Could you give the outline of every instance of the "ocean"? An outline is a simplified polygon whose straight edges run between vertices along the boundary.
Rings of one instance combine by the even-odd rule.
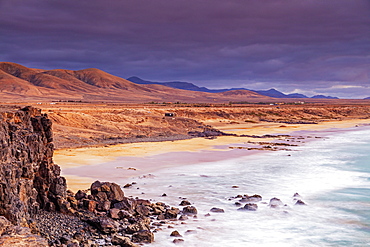
[[[238,157],[209,162],[194,162],[190,164],[166,168],[156,172],[150,177],[132,179],[138,183],[131,189],[125,189],[125,194],[163,202],[180,208],[179,203],[185,198],[197,208],[198,214],[196,218],[191,217],[185,221],[174,221],[161,227],[155,235],[155,242],[149,246],[173,246],[174,237],[169,236],[172,231],[177,230],[182,236],[184,246],[223,246],[355,246],[370,246],[370,127],[361,127],[342,131],[313,132],[309,135],[318,135],[325,138],[313,138],[290,151],[269,151],[248,155],[248,151]],[[262,201],[256,203],[259,208],[255,211],[241,211],[235,203],[241,198],[234,198],[238,195],[255,195],[262,195]],[[271,198],[279,198],[283,204],[273,209],[268,205]],[[299,198],[307,205],[295,205],[296,201],[295,193],[299,193]],[[194,153],[189,152],[181,155],[181,159],[191,158]],[[214,207],[223,209],[224,213],[209,212]]]

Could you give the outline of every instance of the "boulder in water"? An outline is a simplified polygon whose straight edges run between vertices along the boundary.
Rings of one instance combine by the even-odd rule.
[[[174,239],[173,242],[175,244],[180,244],[184,242],[184,240],[182,239]]]
[[[174,231],[170,234],[170,236],[175,237],[182,237],[182,235],[176,230]]]
[[[282,201],[279,199],[275,197],[271,199],[270,200],[269,204],[270,208],[277,208],[284,205]]]
[[[192,204],[188,201],[186,200],[184,200],[182,201],[181,202],[179,205],[181,206],[185,206],[190,205]]]
[[[239,201],[241,202],[257,202],[262,200],[262,196],[255,194],[256,195],[248,196],[246,195],[242,197],[243,198]]]
[[[186,206],[185,208],[184,206],[182,213],[185,215],[193,215],[197,214],[197,209],[193,206]]]
[[[299,200],[296,201],[295,205],[305,205],[307,204],[303,202],[303,201],[299,199]]]
[[[212,207],[210,211],[216,213],[224,213],[225,212],[224,209],[214,207],[213,209]]]
[[[254,203],[247,203],[243,208],[244,210],[251,211],[256,211],[258,209],[258,205]]]

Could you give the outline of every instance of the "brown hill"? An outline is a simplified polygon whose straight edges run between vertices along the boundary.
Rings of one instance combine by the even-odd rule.
[[[255,92],[247,90],[233,90],[229,91],[218,93],[219,95],[226,96],[233,96],[231,97],[239,96],[251,98],[260,98],[261,96],[261,95]]]
[[[250,101],[263,100],[267,101],[273,99],[247,90],[238,90],[221,93],[212,93],[198,92],[176,89],[160,85],[140,85],[97,69],[92,68],[77,71],[60,69],[50,70],[32,69],[15,63],[5,62],[0,62],[0,96],[3,102],[12,101],[29,101],[72,100],[95,101],[124,102],[130,103],[161,102],[192,102],[217,103],[233,101]]]

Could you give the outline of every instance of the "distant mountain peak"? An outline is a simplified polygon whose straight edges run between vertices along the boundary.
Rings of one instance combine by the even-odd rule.
[[[127,78],[127,80],[138,84],[154,84],[161,85],[173,88],[187,90],[192,91],[207,92],[211,92],[214,91],[204,87],[200,87],[192,83],[178,81],[168,82],[156,82],[144,80],[136,76],[132,76],[132,77]],[[216,91],[219,92],[224,92],[222,91]]]
[[[252,90],[244,88],[239,88],[217,89],[209,89],[205,87],[200,87],[192,83],[175,81],[171,82],[154,82],[142,79],[136,76],[131,76],[133,77],[128,78],[129,81],[139,84],[155,84],[162,85],[174,88],[195,91],[214,93],[219,93],[237,90],[246,90],[254,92],[259,94],[265,96],[276,98],[310,98],[305,95],[299,93],[285,94],[273,88],[266,90]],[[322,95],[318,95],[311,98],[333,99],[337,99],[337,97],[326,96]]]
[[[340,99],[337,97],[330,96],[320,95],[314,95],[316,96],[312,96],[311,98],[320,99]]]

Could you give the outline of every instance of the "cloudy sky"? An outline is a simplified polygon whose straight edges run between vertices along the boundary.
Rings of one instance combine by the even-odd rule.
[[[370,0],[209,0],[20,0],[0,0],[0,61],[9,61],[36,68],[49,69],[61,68],[75,70],[94,67],[124,78],[135,76],[154,81],[185,81],[212,88],[244,87],[251,89],[264,89],[275,88],[286,93],[303,93],[309,96],[323,94],[347,98],[362,98],[370,96]]]

